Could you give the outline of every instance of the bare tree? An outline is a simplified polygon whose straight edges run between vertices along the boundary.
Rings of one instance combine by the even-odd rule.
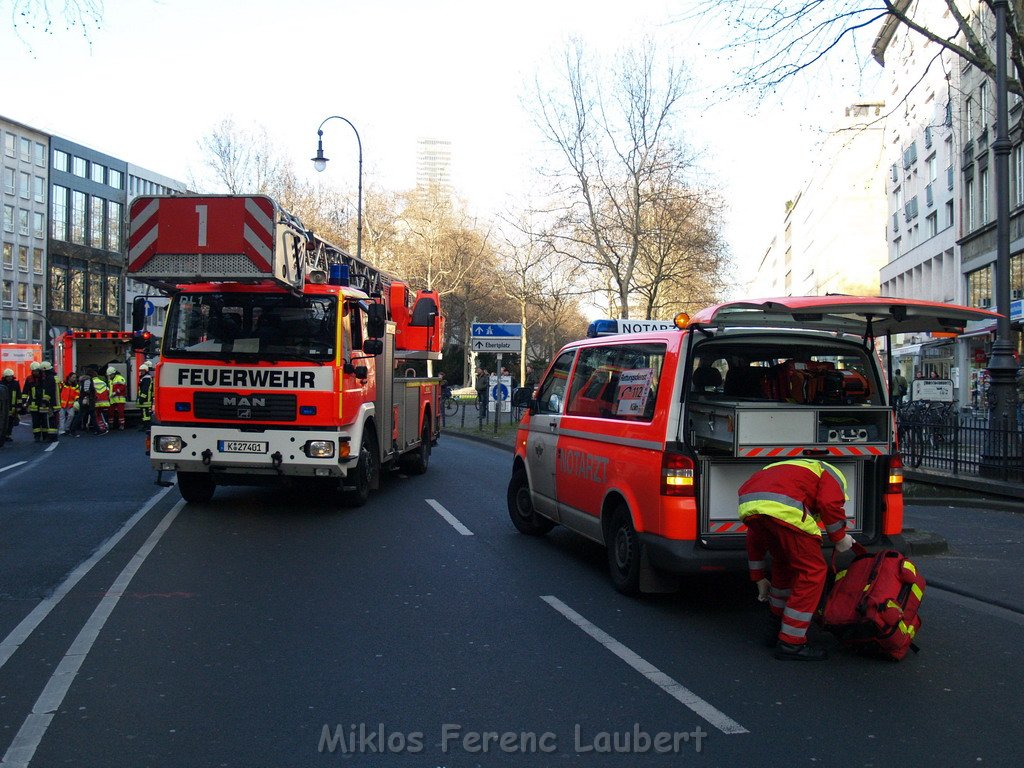
[[[536,121],[558,158],[559,165],[553,178],[550,241],[557,252],[576,261],[594,276],[594,284],[611,286],[621,316],[629,317],[638,285],[640,261],[650,249],[648,223],[661,217],[657,210],[669,204],[694,166],[693,158],[675,125],[685,91],[684,71],[670,64],[662,70],[653,44],[623,53],[610,76],[597,75],[578,41],[565,51],[561,84],[557,87],[535,83]]]
[[[192,179],[191,184],[197,188],[207,188],[212,185],[222,192],[233,194],[270,194],[282,187],[285,182],[284,175],[290,171],[281,154],[273,146],[264,128],[243,128],[237,125],[232,117],[226,117],[199,141],[205,165],[212,178],[212,182]]]
[[[11,24],[16,32],[35,31],[51,35],[54,31],[54,27],[62,22],[66,30],[79,30],[87,39],[92,30],[100,26],[105,11],[103,0],[9,0]]]
[[[708,14],[719,16],[742,33],[729,47],[752,49],[755,62],[741,72],[746,82],[762,91],[768,91],[794,76],[822,65],[831,58],[856,59],[868,48],[864,37],[886,43],[897,24],[901,25],[994,78],[995,70],[991,40],[991,15],[977,13],[980,5],[992,9],[993,0],[941,0],[947,12],[936,23],[935,0],[832,0],[828,1],[787,0],[752,2],[748,0],[729,0],[725,2],[701,3],[683,21]],[[1008,17],[1008,32],[1012,72],[1007,86],[1011,92],[1024,95],[1021,84],[1024,80],[1024,2],[1012,0]],[[871,52],[880,60],[884,52],[877,48]]]

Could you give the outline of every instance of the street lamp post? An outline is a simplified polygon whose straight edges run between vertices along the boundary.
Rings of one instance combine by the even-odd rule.
[[[355,134],[358,148],[358,181],[357,204],[357,242],[356,257],[361,260],[362,220],[362,192],[363,158],[361,140],[358,131],[352,123],[346,118],[335,114],[324,119],[317,130],[318,142],[316,154],[312,159],[316,171],[321,172],[325,170],[329,158],[324,156],[322,144],[323,128],[324,124],[332,119],[342,120],[350,126]]]
[[[996,137],[992,145],[995,165],[996,199],[996,229],[997,249],[995,269],[995,301],[1000,314],[997,321],[997,337],[993,344],[988,366],[990,381],[989,398],[990,452],[1002,474],[1010,470],[1011,460],[1020,456],[1020,446],[1016,438],[1016,364],[1010,326],[1010,229],[1009,204],[1009,159],[1012,149],[1008,126],[1007,67],[1007,22],[1008,0],[992,0],[996,24]],[[995,435],[1002,434],[1001,430],[1010,430],[1009,438],[1000,444]]]

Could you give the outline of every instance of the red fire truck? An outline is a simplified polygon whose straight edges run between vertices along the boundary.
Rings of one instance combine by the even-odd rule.
[[[150,434],[150,460],[157,472],[175,471],[182,496],[189,502],[209,501],[218,485],[245,485],[319,479],[341,487],[351,505],[364,504],[385,468],[400,465],[415,475],[425,472],[440,429],[439,381],[422,370],[428,360],[440,360],[444,326],[437,293],[429,290],[412,291],[408,285],[314,235],[267,196],[139,197],[130,206],[128,275],[171,295],[156,373],[155,423]],[[143,333],[143,312],[134,313],[135,332]]]

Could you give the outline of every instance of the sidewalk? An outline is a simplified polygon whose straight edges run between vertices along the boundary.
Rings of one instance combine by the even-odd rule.
[[[905,510],[906,537],[911,546],[911,554],[929,583],[936,587],[995,604],[1024,614],[1024,581],[1021,577],[1024,560],[1024,489],[1001,488],[991,481],[976,481],[977,486],[962,488],[949,483],[937,485],[945,480],[958,480],[918,471],[910,471]],[[484,431],[468,427],[463,431],[451,428],[445,429],[445,435],[489,444],[512,450],[516,432],[506,427],[495,437],[492,424],[485,425]]]

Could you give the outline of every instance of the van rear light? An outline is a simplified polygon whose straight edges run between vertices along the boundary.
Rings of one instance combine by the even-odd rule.
[[[898,455],[894,455],[889,459],[888,470],[888,476],[886,488],[886,493],[902,493],[903,479],[903,465],[901,459]]]
[[[682,453],[663,452],[662,471],[661,494],[665,496],[690,497],[694,496],[694,464],[691,458]]]

